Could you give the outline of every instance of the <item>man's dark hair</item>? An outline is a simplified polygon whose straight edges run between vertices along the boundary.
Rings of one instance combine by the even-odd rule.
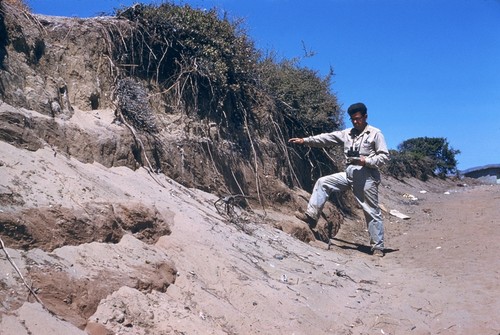
[[[367,107],[362,103],[356,103],[351,105],[350,105],[348,109],[348,113],[351,117],[354,113],[361,112],[363,116],[367,114]]]

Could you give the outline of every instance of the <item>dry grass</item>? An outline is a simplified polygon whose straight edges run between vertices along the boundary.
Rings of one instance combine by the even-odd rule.
[[[28,5],[22,0],[0,0],[0,2],[2,2],[5,4],[7,4],[22,11],[26,11],[30,12],[30,9]]]

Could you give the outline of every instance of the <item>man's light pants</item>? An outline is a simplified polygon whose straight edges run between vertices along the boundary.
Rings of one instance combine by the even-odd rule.
[[[351,188],[355,197],[362,208],[364,213],[370,238],[370,242],[372,249],[384,250],[384,229],[382,215],[378,202],[378,186],[380,182],[380,175],[379,170],[365,167],[351,165],[347,167],[346,172],[342,172],[322,177],[318,179],[314,187],[306,212],[309,216],[317,220],[321,214],[324,205],[332,192],[340,192],[345,191]]]

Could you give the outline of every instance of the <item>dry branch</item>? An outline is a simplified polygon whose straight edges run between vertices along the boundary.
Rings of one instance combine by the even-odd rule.
[[[51,314],[54,315],[43,303],[35,291],[32,286],[27,283],[24,277],[15,263],[12,259],[5,247],[5,245],[2,239],[0,238],[1,249],[3,250],[8,260],[13,267],[14,268],[21,279],[23,283],[29,291],[30,294],[34,296],[38,303],[46,310]]]

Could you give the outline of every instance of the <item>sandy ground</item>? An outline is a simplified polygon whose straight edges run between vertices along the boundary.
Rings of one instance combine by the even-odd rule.
[[[374,279],[377,283],[373,302],[366,307],[380,312],[380,317],[367,323],[363,320],[353,333],[370,333],[379,328],[381,333],[394,334],[500,334],[500,321],[496,315],[500,307],[500,261],[495,251],[499,239],[500,189],[499,185],[490,186],[456,187],[444,189],[435,188],[431,185],[417,183],[417,187],[408,188],[398,184],[419,199],[398,208],[411,216],[410,220],[400,220],[390,217],[387,223],[388,244],[391,251],[376,265],[378,271],[372,272]],[[424,194],[419,193],[430,188],[434,189]]]
[[[304,243],[275,227],[277,222],[300,223],[290,215],[269,210],[251,215],[243,213],[238,223],[221,217],[213,205],[218,197],[193,189],[187,189],[162,175],[152,178],[144,169],[106,168],[98,164],[84,164],[46,148],[31,153],[0,141],[0,188],[4,201],[0,214],[7,215],[27,208],[62,207],[90,215],[87,204],[139,202],[154,209],[172,232],[153,242],[144,240],[134,231],[127,231],[117,243],[106,243],[101,239],[51,250],[5,248],[25,277],[38,291],[39,296],[54,316],[30,297],[4,253],[0,251],[0,271],[1,277],[0,334],[267,334],[500,334],[500,260],[495,249],[500,238],[500,185],[462,185],[463,181],[432,180],[426,183],[415,180],[397,181],[385,178],[381,186],[381,202],[387,210],[395,209],[411,217],[405,220],[385,213],[387,256],[378,259],[369,254],[364,223],[355,218],[347,218],[329,250],[324,242]],[[93,119],[76,114],[75,119],[98,128]],[[160,282],[169,274],[174,274],[175,278]],[[107,118],[103,110],[99,122]],[[151,279],[158,272],[166,275]]]

